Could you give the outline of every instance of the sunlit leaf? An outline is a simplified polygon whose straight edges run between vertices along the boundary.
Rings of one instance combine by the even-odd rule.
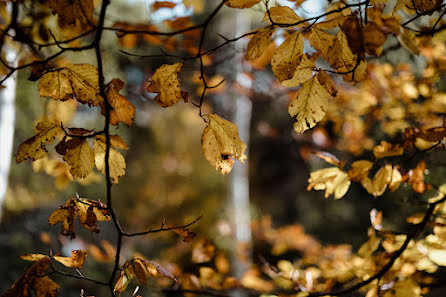
[[[334,199],[340,199],[345,195],[348,190],[351,183],[349,179],[348,174],[343,171],[337,167],[331,167],[329,168],[321,169],[310,173],[310,177],[308,180],[309,184],[307,188],[308,191],[314,188],[316,190],[325,190],[325,198],[327,198],[334,193]]]
[[[165,107],[169,107],[177,102],[182,99],[178,76],[179,72],[180,72],[183,65],[182,63],[177,63],[170,65],[163,65],[157,69],[152,77],[150,84],[148,86],[147,91],[154,93],[159,93],[155,100],[160,106]]]

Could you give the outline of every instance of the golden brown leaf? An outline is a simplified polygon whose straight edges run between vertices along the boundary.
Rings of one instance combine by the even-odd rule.
[[[347,38],[343,31],[339,31],[334,42],[333,47],[329,49],[328,61],[335,70],[339,72],[347,72],[352,70],[355,66],[357,57],[353,53],[349,46]]]
[[[401,31],[399,35],[397,36],[399,41],[401,45],[407,49],[410,52],[415,55],[419,55],[420,54],[420,50],[415,41],[415,37],[414,33],[406,29],[402,28],[401,27]]]
[[[375,175],[372,181],[368,176],[361,181],[362,186],[366,189],[368,193],[374,195],[375,197],[383,195],[386,189],[390,182],[391,182],[393,173],[393,169],[391,165],[386,165],[382,167],[381,167]]]
[[[329,51],[332,46],[333,46],[335,38],[337,38],[333,35],[328,33],[321,29],[316,25],[311,29],[310,33],[305,36],[309,39],[309,41],[311,46],[316,50],[321,53],[322,57],[327,60],[329,59]]]
[[[295,87],[301,84],[310,79],[313,74],[315,67],[315,66],[314,62],[307,57],[305,54],[301,56],[300,60],[296,66],[293,73],[291,78],[281,81],[281,84],[287,87]]]
[[[70,167],[70,172],[75,179],[81,178],[85,178],[93,170],[94,164],[94,156],[93,152],[85,138],[74,138],[66,142],[66,150],[63,158],[67,163]]]
[[[97,67],[87,64],[77,64],[75,65],[69,65],[61,69],[47,73],[40,79],[38,88],[40,96],[64,101],[69,99],[74,98],[81,103],[96,106],[100,105],[103,101],[103,99],[99,94],[99,87]]]
[[[411,184],[414,191],[420,194],[422,194],[427,190],[427,186],[424,182],[424,176],[426,169],[426,162],[423,160],[421,160],[414,169],[409,172],[409,184]]]
[[[291,102],[289,106],[289,113],[292,117],[296,116],[297,121],[294,125],[294,130],[299,134],[313,127],[324,117],[328,102],[331,96],[323,86],[319,82],[317,76],[312,76],[314,77],[304,83],[295,98]]]
[[[98,233],[100,231],[98,225],[97,227],[96,222],[101,221],[110,221],[110,211],[108,210],[106,205],[102,203],[97,201],[80,198],[77,201],[78,212],[79,218],[79,222],[86,228]]]
[[[392,144],[385,141],[380,141],[382,142],[378,145],[374,147],[373,152],[375,156],[377,159],[394,156],[399,156],[403,154],[405,149],[398,144],[392,145]]]
[[[125,150],[129,149],[128,145],[125,142],[119,135],[110,135],[110,145],[118,149],[125,149]],[[106,141],[106,137],[103,135],[97,135],[96,138],[105,143]]]
[[[74,226],[74,222],[77,216],[77,202],[73,199],[68,199],[65,204],[61,206],[53,212],[50,216],[48,220],[49,225],[54,225],[62,222],[62,229],[61,234],[65,236],[69,236],[73,239],[75,237]]]
[[[357,55],[365,55],[364,42],[365,35],[363,32],[363,28],[358,17],[354,15],[351,15],[346,18],[342,24],[341,28],[345,35],[348,41],[348,44],[352,52]]]
[[[113,79],[111,82],[107,92],[107,98],[109,103],[111,107],[110,114],[110,125],[118,126],[120,122],[130,127],[133,123],[135,112],[135,108],[133,104],[125,97],[117,92],[123,88],[124,84],[121,80],[117,79]],[[101,106],[101,112],[104,116],[106,112],[106,108],[103,103]]]
[[[273,72],[277,79],[281,82],[293,78],[296,68],[300,63],[302,58],[303,52],[303,40],[301,32],[295,32],[286,38],[284,42],[278,47],[273,56],[271,62]]]
[[[147,269],[145,264],[139,259],[134,259],[133,263],[133,267],[135,275],[138,281],[141,285],[143,285],[147,284],[148,276],[149,278],[149,273]]]
[[[363,32],[364,38],[364,42],[365,50],[367,54],[379,56],[382,52],[382,48],[387,39],[386,34],[383,33],[380,27],[376,24],[372,22],[368,22],[364,28]]]
[[[178,75],[183,65],[181,62],[170,65],[164,64],[156,70],[147,89],[150,93],[158,93],[158,95],[155,99],[161,107],[169,107],[177,102],[182,99],[178,76]]]
[[[132,267],[128,261],[124,264],[125,269],[121,270],[120,273],[119,277],[115,284],[113,291],[113,292],[120,293],[124,292],[134,276],[134,273]]]
[[[325,190],[325,198],[328,198],[333,193],[335,199],[340,199],[345,195],[348,190],[351,183],[347,173],[341,170],[337,167],[331,167],[329,168],[321,169],[310,173],[310,177],[308,180],[309,184],[307,190],[309,191],[314,188],[316,190]]]
[[[125,175],[125,171],[126,167],[125,159],[121,153],[117,151],[112,148],[110,148],[109,162],[110,174],[111,179],[113,183],[118,183],[119,178]],[[106,144],[99,137],[94,140],[93,150],[94,149],[95,162],[97,169],[105,175],[105,160]]]
[[[261,56],[270,43],[271,41],[271,37],[273,33],[275,28],[271,27],[266,27],[268,28],[263,28],[257,31],[257,33],[253,36],[248,45],[248,47],[246,55],[246,59],[249,60],[253,60]]]
[[[50,121],[39,122],[36,126],[36,135],[23,142],[19,147],[17,151],[16,160],[17,164],[25,161],[29,158],[35,160],[42,158],[46,155],[45,145],[53,141],[62,131],[60,125]]]
[[[83,250],[72,250],[71,253],[71,257],[67,257],[55,256],[53,257],[54,259],[62,264],[67,267],[74,268],[82,268],[83,264],[84,264],[87,251]]]
[[[209,125],[204,130],[202,137],[202,149],[205,157],[211,165],[223,174],[228,174],[231,170],[234,162],[233,159],[237,159],[243,163],[247,157],[244,153],[247,147],[245,143],[239,138],[237,126],[215,114],[211,114],[209,117]]]
[[[365,160],[360,160],[352,163],[351,168],[348,173],[349,174],[349,178],[353,181],[360,181],[368,176],[369,172],[372,168],[373,167],[373,163],[369,161]]]
[[[267,21],[271,23],[270,18],[274,23],[279,24],[286,24],[288,25],[297,23],[302,21],[303,19],[298,16],[290,7],[286,6],[282,6],[280,7],[271,7],[269,10],[269,15],[267,11],[262,21]]]
[[[247,8],[251,7],[256,4],[260,2],[262,0],[229,0],[225,2],[226,5],[233,8]]]

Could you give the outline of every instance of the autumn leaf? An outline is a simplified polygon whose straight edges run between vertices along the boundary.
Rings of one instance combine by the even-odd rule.
[[[260,2],[262,0],[229,0],[225,2],[226,5],[233,8],[249,8]]]
[[[271,63],[273,72],[276,78],[281,82],[293,78],[295,72],[297,67],[301,63],[303,52],[303,40],[301,32],[295,32],[286,38],[284,42],[277,48],[272,58]]]
[[[168,228],[171,228],[174,232],[182,237],[183,237],[183,242],[189,243],[195,238],[197,234],[194,232],[193,232],[186,228],[180,228],[176,227],[173,225],[168,225]]]
[[[106,205],[102,203],[97,201],[80,198],[77,201],[78,213],[79,217],[79,221],[85,228],[89,229],[94,232],[99,233],[99,228],[96,224],[96,222],[101,221],[110,221],[110,211],[108,210]]]
[[[77,205],[75,199],[68,199],[65,204],[61,206],[53,212],[50,216],[48,220],[49,225],[55,225],[62,222],[62,229],[61,234],[65,236],[70,236],[71,238],[75,238],[74,223],[77,216]]]
[[[337,167],[331,167],[329,168],[321,169],[310,173],[310,177],[308,180],[309,184],[307,188],[308,192],[309,191],[314,188],[316,190],[325,190],[325,198],[327,198],[334,193],[334,199],[340,199],[345,195],[348,190],[351,183],[348,174],[343,171]]]
[[[243,163],[248,156],[244,155],[247,145],[239,138],[237,126],[215,114],[211,114],[209,117],[209,125],[204,130],[202,137],[202,149],[205,157],[211,165],[223,174],[228,174],[231,170],[234,162],[233,159],[237,159]]]
[[[120,293],[124,292],[134,276],[133,268],[132,267],[128,261],[127,260],[123,266],[124,269],[121,270],[118,279],[115,284],[113,291],[113,292]]]
[[[85,138],[74,138],[67,141],[65,145],[66,150],[65,150],[63,159],[65,160],[70,167],[70,172],[75,179],[81,178],[85,178],[93,170],[94,164],[94,155],[92,150],[90,146]]]
[[[294,72],[290,78],[285,80],[281,81],[281,84],[287,87],[295,87],[303,83],[311,78],[313,74],[315,67],[315,66],[314,62],[307,57],[307,55],[303,54],[305,55],[302,55],[298,62],[298,63],[294,69]]]
[[[129,149],[128,145],[125,142],[119,135],[110,135],[110,142],[111,146],[116,148],[119,149],[125,149],[125,150]],[[106,137],[103,135],[97,135],[96,138],[101,141],[105,143],[106,141]]]
[[[40,96],[64,101],[74,97],[78,102],[92,106],[98,106],[103,102],[103,98],[99,94],[98,72],[96,67],[88,64],[77,64],[73,65],[68,65],[64,68],[53,71],[46,74],[40,79],[38,88]]]
[[[47,256],[44,256],[36,261],[25,273],[21,275],[7,291],[3,293],[2,297],[28,297],[30,289],[34,291],[36,297],[55,297],[58,293],[60,286],[48,277],[44,275],[45,270],[50,266],[51,259]]]
[[[414,191],[420,194],[422,194],[428,189],[427,185],[424,181],[424,177],[426,169],[426,163],[423,159],[422,161],[418,162],[417,166],[409,172],[409,179],[408,183],[411,184]]]
[[[331,96],[323,86],[318,82],[318,76],[315,75],[314,77],[304,83],[295,98],[290,102],[289,109],[289,113],[292,117],[296,116],[297,121],[294,125],[294,130],[299,134],[313,127],[324,117],[328,102]]]
[[[369,173],[373,166],[373,163],[369,161],[365,160],[359,160],[352,163],[351,168],[348,172],[349,176],[349,178],[353,181],[360,181],[368,176]]]
[[[271,23],[271,19],[274,23],[279,24],[295,24],[300,22],[303,21],[290,7],[286,6],[282,6],[280,7],[271,7],[269,10],[269,14],[267,11],[265,14],[263,21],[267,21]]]
[[[70,1],[62,0],[50,0],[46,2],[48,6],[53,9],[53,11],[59,15],[61,21],[65,23],[74,25],[77,19],[81,24],[88,24],[92,18],[92,14],[94,9],[93,0],[74,0]]]
[[[152,77],[150,84],[147,88],[148,92],[155,93],[159,93],[155,100],[160,106],[165,107],[169,107],[177,102],[182,99],[181,91],[180,89],[178,75],[183,65],[181,62],[170,65],[163,65],[157,69]]]
[[[110,174],[111,179],[113,183],[118,183],[119,178],[125,175],[125,171],[126,167],[125,159],[121,153],[112,148],[110,148],[109,162]],[[105,139],[96,137],[94,141],[93,149],[94,149],[95,162],[97,169],[105,175],[105,158],[106,146]]]
[[[87,251],[83,250],[72,250],[71,253],[71,257],[67,257],[55,256],[53,257],[54,259],[62,264],[67,267],[74,268],[82,268],[83,264],[84,264]]]
[[[317,26],[317,25],[312,27],[310,33],[304,33],[308,39],[310,43],[311,46],[320,53],[321,53],[322,57],[327,60],[329,59],[329,52],[333,45],[336,37],[333,35],[328,33]]]
[[[121,80],[117,79],[113,79],[110,83],[107,93],[107,98],[111,108],[110,113],[110,124],[117,127],[120,122],[128,126],[132,126],[135,114],[135,108],[133,104],[125,97],[118,93],[122,89],[124,84]],[[105,116],[106,110],[105,104],[101,104],[101,114]]]
[[[248,60],[252,60],[256,59],[261,56],[270,43],[271,41],[271,37],[274,31],[274,27],[268,27],[258,30],[257,32],[252,38],[249,43],[246,55],[246,59]]]
[[[346,72],[350,71],[355,67],[357,58],[353,53],[349,46],[347,38],[343,31],[339,31],[334,42],[333,47],[329,49],[328,61],[335,70],[339,72]]]
[[[147,283],[148,278],[150,275],[148,269],[147,269],[145,264],[138,258],[133,260],[133,267],[134,273],[138,281],[141,285],[146,285]]]
[[[28,159],[32,159],[34,161],[44,157],[46,153],[45,145],[52,142],[58,135],[62,133],[60,125],[50,121],[39,122],[36,126],[36,134],[32,137],[21,143],[17,150],[16,161],[18,163],[24,162]]]
[[[385,141],[381,141],[380,145],[375,146],[373,150],[374,155],[377,159],[394,156],[399,156],[403,154],[404,152],[404,148],[397,144],[393,145]]]
[[[382,167],[381,167],[376,173],[373,178],[373,180],[367,177],[362,180],[361,181],[362,186],[366,189],[368,193],[374,195],[375,197],[383,195],[387,187],[390,183],[392,181],[393,171],[392,165],[386,165]]]
[[[400,34],[397,36],[400,43],[403,47],[404,47],[410,52],[415,55],[419,55],[421,52],[415,41],[415,37],[414,33],[406,29],[402,28],[401,29]]]
[[[172,2],[166,1],[155,1],[151,6],[153,11],[156,11],[162,8],[174,8],[176,5],[177,4]]]

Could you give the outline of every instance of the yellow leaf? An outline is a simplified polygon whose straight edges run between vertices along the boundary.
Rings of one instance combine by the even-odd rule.
[[[393,173],[392,166],[390,165],[384,165],[386,166],[380,168],[372,180],[368,177],[364,178],[361,182],[362,186],[369,192],[367,193],[374,195],[375,197],[380,196],[384,193],[386,189],[390,182],[391,182]]]
[[[373,163],[369,161],[365,160],[360,160],[352,163],[351,168],[348,173],[351,180],[354,181],[360,181],[366,177],[369,173],[373,166]]]
[[[43,258],[48,257],[47,255],[39,254],[29,254],[20,256],[21,258],[21,259],[28,261],[32,261],[34,262],[38,261]]]
[[[253,6],[261,1],[262,0],[229,0],[225,2],[226,5],[233,8],[248,8]]]
[[[75,179],[80,178],[85,178],[92,170],[94,166],[94,156],[93,152],[85,138],[75,138],[66,142],[67,149],[63,158],[71,168],[70,167],[70,172]]]
[[[202,137],[202,149],[205,157],[211,165],[223,174],[227,174],[231,171],[234,161],[231,159],[237,159],[243,163],[247,157],[244,153],[247,147],[245,143],[239,138],[237,126],[215,114],[211,114],[209,117],[209,126],[205,128]]]
[[[343,31],[339,31],[334,42],[333,47],[329,49],[328,61],[331,66],[338,72],[344,72],[351,71],[355,66],[357,57],[353,53],[349,46],[347,38]]]
[[[96,224],[96,222],[101,221],[110,221],[110,211],[108,210],[106,205],[102,203],[97,201],[79,198],[77,200],[77,205],[79,218],[79,222],[86,228],[94,232],[99,232],[99,228]]]
[[[392,175],[391,180],[388,186],[388,189],[393,192],[394,191],[399,187],[402,181],[402,176],[399,170],[395,167],[394,167],[392,171]]]
[[[294,129],[299,134],[313,127],[324,117],[328,102],[331,96],[319,82],[316,75],[312,78],[304,83],[296,96],[291,102],[289,106],[289,113],[292,117],[296,116],[297,121],[294,125]]]
[[[117,151],[110,147],[109,163],[110,175],[113,183],[118,183],[118,179],[125,174],[126,164],[125,159],[121,153]],[[105,155],[106,147],[105,143],[99,138],[94,139],[94,147],[95,162],[97,169],[105,175]]]
[[[19,147],[17,151],[16,160],[17,164],[25,161],[29,158],[35,160],[42,158],[46,155],[45,145],[53,141],[62,131],[60,125],[50,121],[39,122],[36,126],[36,135],[23,142]]]
[[[74,268],[82,268],[83,265],[85,261],[85,258],[87,251],[83,250],[72,250],[71,253],[71,257],[67,257],[55,256],[53,257],[54,259],[62,264],[67,267]]]
[[[404,148],[397,144],[393,145],[385,141],[381,141],[380,145],[375,146],[373,150],[374,155],[377,159],[394,156],[399,156],[403,154],[404,152]]]
[[[322,57],[327,60],[329,59],[329,51],[332,46],[333,46],[335,38],[335,36],[326,32],[322,30],[317,26],[314,26],[311,30],[307,37],[309,40],[311,46],[316,50],[321,53]]]
[[[301,57],[303,54],[303,47],[304,45],[302,36],[299,32],[295,32],[286,38],[284,42],[277,48],[272,58],[271,63],[273,72],[277,79],[281,82],[285,80],[291,79],[294,75],[297,66],[301,61]]]
[[[147,89],[149,93],[150,92],[154,93],[158,93],[158,95],[155,99],[161,107],[169,107],[177,102],[182,99],[181,91],[179,84],[178,74],[181,70],[183,64],[179,62],[171,65],[164,64],[156,70]]]
[[[73,199],[68,199],[65,204],[61,206],[53,212],[50,216],[48,220],[49,225],[54,225],[62,222],[62,229],[61,234],[65,236],[69,236],[73,239],[75,237],[74,226],[74,222],[77,216],[77,210],[78,212],[76,201]]]
[[[399,35],[397,36],[399,41],[401,45],[407,49],[407,50],[415,55],[419,55],[420,54],[420,50],[416,43],[415,42],[415,37],[414,33],[406,29],[402,28],[401,27],[401,31]]]
[[[301,84],[310,79],[313,74],[313,73],[315,66],[314,62],[311,60],[304,54],[305,55],[302,55],[300,60],[298,64],[295,68],[293,76],[289,79],[288,79],[281,81],[281,84],[287,87],[295,87]]]
[[[110,145],[118,149],[124,149],[126,150],[130,148],[128,146],[125,142],[119,135],[110,135]],[[106,138],[105,135],[99,135],[95,137],[105,143],[106,142]]]
[[[120,293],[124,292],[128,285],[131,281],[133,279],[134,273],[132,267],[128,261],[124,265],[125,269],[120,271],[120,275],[114,287],[114,292]]]
[[[431,261],[440,266],[446,266],[446,250],[440,249],[433,249],[429,251],[428,256]]]
[[[337,167],[330,167],[311,172],[310,177],[308,180],[309,184],[307,188],[308,191],[314,188],[316,190],[325,190],[325,198],[328,198],[333,193],[335,199],[340,199],[345,195],[348,190],[351,183],[347,173],[346,173]]]
[[[270,16],[272,20],[272,21],[277,24],[294,24],[303,21],[303,19],[298,16],[290,7],[286,6],[281,6],[283,7],[271,7],[269,10],[270,13],[266,12],[263,21],[267,21],[271,23],[270,20]]]
[[[103,101],[103,99],[99,94],[99,85],[97,68],[95,66],[87,64],[77,64],[75,65],[69,65],[64,68],[43,75],[39,82],[39,86],[38,87],[40,96],[47,97],[57,100],[67,100],[71,98],[74,98],[81,103],[96,106],[100,105]]]
[[[124,84],[121,80],[117,79],[113,79],[111,82],[107,92],[107,98],[109,103],[111,107],[110,114],[110,124],[116,126],[121,122],[130,127],[133,123],[135,112],[135,108],[133,104],[125,97],[117,92],[123,88]],[[101,113],[105,116],[106,108],[103,103],[101,106]]]
[[[409,278],[408,279],[401,281],[396,282],[394,286],[387,290],[383,296],[384,297],[420,297],[421,295],[421,288],[413,279]]]
[[[271,41],[271,37],[274,31],[274,27],[270,27],[268,28],[263,28],[257,31],[257,33],[253,36],[248,45],[248,47],[246,57],[247,60],[253,60],[261,56]]]

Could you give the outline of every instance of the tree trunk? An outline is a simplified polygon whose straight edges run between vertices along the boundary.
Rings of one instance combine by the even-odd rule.
[[[7,187],[11,161],[13,144],[14,127],[15,117],[15,102],[17,79],[16,73],[13,73],[3,84],[6,88],[0,91],[0,168],[0,219],[1,221],[3,204]],[[16,49],[11,47],[6,43],[4,43],[2,49],[2,53],[5,53],[5,58],[8,64],[14,67],[17,67],[18,54]],[[12,3],[7,3],[7,9],[11,10]]]

